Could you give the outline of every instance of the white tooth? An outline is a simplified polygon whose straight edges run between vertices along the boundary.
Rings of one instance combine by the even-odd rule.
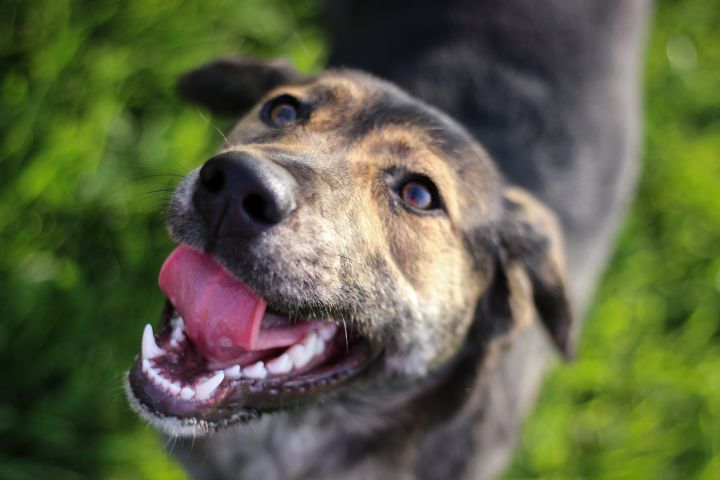
[[[195,394],[194,390],[190,387],[185,387],[181,389],[180,394],[181,398],[185,400],[188,400],[192,398]]]
[[[270,373],[275,375],[287,373],[291,371],[293,367],[293,363],[287,353],[283,353],[283,354],[267,363],[267,369]]]
[[[289,348],[287,352],[295,368],[301,368],[305,366],[313,356],[313,352],[308,350],[305,345],[301,344],[297,344]]]
[[[241,377],[241,369],[239,365],[234,365],[234,366],[226,368],[224,371],[225,375],[230,379],[237,379]]]
[[[215,375],[199,384],[195,386],[196,396],[197,400],[204,400],[210,397],[223,380],[224,378],[224,371],[218,371]]]
[[[181,387],[175,383],[170,383],[168,389],[170,393],[174,395],[178,395],[181,391]]]
[[[183,331],[184,329],[184,322],[183,318],[178,315],[175,315],[171,320],[171,325],[173,329],[174,330],[178,330]]]
[[[315,346],[318,340],[318,336],[313,332],[311,332],[305,339],[302,343],[305,345],[307,351],[311,353],[312,354],[315,350]]]
[[[182,327],[174,327],[172,331],[171,338],[177,342],[182,342],[185,338]]]
[[[320,338],[319,338],[315,345],[315,349],[314,354],[316,356],[321,354],[324,352],[326,345],[324,340]]]
[[[164,391],[169,392],[170,390],[170,382],[161,377],[160,376],[159,383],[161,387],[162,387]]]
[[[147,374],[150,367],[150,360],[144,358],[142,362],[142,371]]]
[[[318,333],[320,337],[321,338],[326,341],[330,340],[333,336],[335,334],[335,330],[336,330],[334,325],[328,325],[321,328]]]
[[[249,378],[258,379],[264,379],[267,375],[267,371],[263,362],[259,361],[254,364],[250,366],[243,369],[242,372],[243,375]]]
[[[142,344],[142,357],[150,359],[155,358],[164,354],[165,352],[156,344],[151,324],[147,324],[145,328],[143,333]]]

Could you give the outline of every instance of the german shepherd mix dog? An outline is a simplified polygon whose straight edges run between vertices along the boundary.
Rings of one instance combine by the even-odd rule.
[[[506,465],[522,418],[532,404],[553,345],[565,357],[571,355],[576,315],[582,314],[635,181],[638,132],[638,72],[647,5],[645,0],[474,0],[470,1],[348,0],[331,3],[332,69],[315,76],[302,76],[285,63],[219,59],[184,76],[178,85],[182,96],[216,113],[242,116],[217,154],[182,180],[171,201],[168,222],[171,237],[179,244],[160,271],[160,287],[168,298],[158,334],[146,326],[141,353],[128,375],[128,396],[135,411],[167,435],[180,438],[173,451],[194,477],[204,479],[444,479],[493,477]]]

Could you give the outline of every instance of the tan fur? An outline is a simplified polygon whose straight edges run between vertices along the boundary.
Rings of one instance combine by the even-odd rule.
[[[392,85],[355,71],[334,71],[271,89],[235,126],[219,152],[240,152],[284,168],[297,183],[296,207],[289,216],[253,238],[219,238],[213,250],[216,259],[274,307],[292,317],[323,319],[354,329],[383,352],[368,372],[335,389],[318,395],[323,407],[295,411],[235,430],[239,444],[248,446],[247,451],[223,442],[221,437],[206,440],[209,448],[240,452],[236,460],[217,458],[212,467],[228,473],[236,463],[248,477],[259,467],[270,478],[306,478],[323,463],[320,453],[327,445],[392,433],[398,446],[422,442],[424,432],[446,415],[447,401],[467,400],[463,408],[456,404],[458,415],[483,404],[487,374],[511,340],[537,330],[536,298],[542,299],[545,311],[565,313],[562,249],[557,223],[550,212],[524,191],[506,186],[486,152],[464,129],[438,111],[410,97]],[[169,231],[175,240],[202,249],[206,231],[190,199],[200,170],[192,171],[178,188],[170,206]],[[430,179],[439,193],[439,209],[419,213],[403,203],[394,181],[414,175]],[[265,103],[281,95],[293,95],[302,105],[312,105],[309,115],[289,127],[273,128],[260,117]],[[134,404],[139,412],[169,434],[198,435],[226,425],[197,425],[191,421],[157,417]],[[357,475],[396,470],[398,457],[388,452],[358,466]],[[289,455],[285,434],[288,430],[312,432],[315,438]],[[551,325],[556,342],[564,349],[564,314],[560,323]],[[266,442],[272,442],[274,459],[258,460]],[[410,464],[423,460],[408,448],[400,461]],[[305,461],[284,463],[284,459],[297,457]],[[196,473],[205,469],[191,460]]]

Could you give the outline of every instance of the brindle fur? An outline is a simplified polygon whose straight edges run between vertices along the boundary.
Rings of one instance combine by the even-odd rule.
[[[513,125],[503,124],[508,133],[488,138],[494,151],[514,156],[492,160],[476,139],[493,127],[476,128],[484,106],[474,119],[426,88],[434,74],[426,73],[425,80],[390,74],[409,90],[461,118],[472,134],[441,112],[385,81],[351,70],[333,70],[305,79],[283,63],[223,60],[189,73],[179,84],[183,96],[218,113],[244,114],[220,151],[243,151],[280,165],[293,174],[299,186],[297,211],[283,222],[253,239],[218,238],[214,251],[217,259],[276,307],[298,316],[332,317],[384,346],[384,355],[366,375],[313,402],[203,437],[175,441],[173,451],[194,477],[206,479],[395,478],[491,478],[506,464],[522,418],[532,403],[551,350],[547,335],[566,356],[572,351],[572,309],[563,259],[568,251],[573,303],[581,310],[609,244],[623,200],[632,181],[617,176],[603,198],[613,206],[600,224],[598,250],[584,260],[580,254],[593,245],[572,221],[578,214],[581,226],[593,221],[573,207],[574,198],[559,193],[574,175],[585,183],[584,169],[570,168],[570,178],[541,176],[540,184],[519,180],[560,211],[560,225],[551,211],[526,191],[508,184],[496,164],[513,180],[518,180],[516,149],[528,145],[528,168],[550,173],[543,135],[511,145],[519,136]],[[418,215],[409,211],[388,191],[387,178],[402,170],[427,174],[439,187],[443,208],[442,214]],[[168,213],[171,237],[202,249],[209,234],[190,201],[198,175],[195,169],[179,186]],[[311,107],[306,124],[282,130],[271,129],[257,118],[264,100],[289,92]],[[542,118],[525,87],[553,88],[552,67],[558,56],[532,57],[543,69],[526,84],[520,71],[499,89],[520,112],[526,104]],[[642,2],[621,1],[608,9],[599,33],[624,31],[619,19],[632,13],[624,28],[642,28]],[[587,86],[563,83],[570,110],[589,100]],[[513,0],[486,11],[489,24],[528,2]],[[473,55],[490,72],[498,63],[489,47]],[[602,83],[608,90],[624,88],[629,78],[611,75]],[[339,38],[334,61],[351,57],[346,39]],[[581,133],[568,126],[564,143],[581,142]],[[548,10],[567,14],[567,3],[548,1]],[[627,34],[615,44],[635,46],[639,36]],[[545,105],[553,122],[565,125],[553,105]],[[604,150],[572,165],[604,160]],[[567,247],[563,246],[561,231],[571,231]],[[630,163],[633,146],[629,145],[622,162]],[[558,26],[549,20],[541,34]],[[589,51],[587,61],[606,50]],[[634,125],[626,110],[623,124]],[[573,90],[583,102],[569,100]],[[416,64],[407,70],[422,75]],[[636,58],[633,48],[623,59]],[[449,11],[461,4],[449,2]],[[159,419],[156,426],[169,430]]]
[[[242,151],[281,165],[299,181],[298,208],[291,217],[260,238],[220,238],[214,248],[217,258],[271,303],[287,311],[308,315],[329,315],[349,322],[365,336],[386,347],[388,365],[399,374],[421,376],[449,360],[460,349],[472,319],[473,307],[492,274],[494,253],[487,246],[467,247],[495,241],[503,207],[502,186],[498,173],[477,143],[447,116],[413,99],[388,83],[353,71],[330,71],[302,85],[288,85],[269,92],[265,99],[292,93],[312,110],[307,121],[298,127],[275,132],[259,119],[260,102],[233,130],[221,152]],[[441,193],[445,214],[418,215],[403,207],[387,186],[386,176],[402,170],[424,174],[433,179]],[[207,237],[205,225],[185,195],[176,195],[170,210],[170,232],[174,239],[202,249]],[[180,191],[190,192],[197,176],[191,172]],[[357,119],[371,119],[357,127]]]
[[[265,464],[263,478],[299,478],[322,475],[397,475],[408,468],[426,470],[415,446],[431,441],[427,434],[444,425],[482,379],[481,369],[490,364],[489,352],[498,349],[510,330],[522,330],[531,324],[533,293],[548,292],[553,309],[543,317],[560,348],[568,350],[570,314],[564,286],[560,235],[553,216],[528,194],[505,184],[483,148],[466,132],[444,114],[416,100],[390,84],[354,70],[330,70],[312,79],[272,89],[234,128],[220,152],[241,151],[283,166],[299,182],[298,207],[291,217],[260,236],[251,238],[219,237],[213,247],[216,258],[275,307],[299,316],[331,317],[348,324],[385,350],[381,361],[366,376],[322,400],[322,404],[276,415],[208,439],[193,441],[197,446],[178,450],[192,456],[208,444],[208,460],[228,446],[239,447],[237,465],[219,467],[212,475],[252,477],[263,454],[241,455],[255,441],[270,442],[276,429],[284,444],[270,448],[280,452],[288,448],[286,436],[308,429],[314,441],[289,440],[314,449],[290,463],[279,457]],[[198,170],[187,175],[172,200],[169,217],[169,230],[175,240],[203,249],[209,232],[190,200]],[[402,170],[432,177],[441,193],[442,211],[420,215],[409,210],[391,192],[387,178]],[[290,93],[308,107],[308,119],[299,126],[274,131],[260,120],[259,112],[266,100]],[[328,457],[320,452],[333,444],[336,465],[328,466]],[[218,447],[228,435],[240,437]],[[196,476],[208,479],[209,472],[202,470]],[[207,460],[201,468],[209,468],[213,462]],[[399,462],[399,451],[408,457]]]

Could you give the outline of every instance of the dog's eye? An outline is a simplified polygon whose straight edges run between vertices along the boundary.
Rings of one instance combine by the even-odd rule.
[[[276,106],[272,109],[270,113],[270,117],[273,123],[278,126],[285,126],[294,123],[297,117],[297,112],[294,106],[287,104],[281,104]]]
[[[289,95],[282,95],[268,102],[262,110],[261,115],[266,122],[272,126],[281,127],[291,126],[297,122],[299,115],[299,103],[297,99]]]
[[[438,204],[436,192],[434,185],[429,185],[429,183],[421,180],[413,180],[407,182],[401,186],[399,193],[402,201],[410,207],[417,210],[428,210],[437,208]]]

